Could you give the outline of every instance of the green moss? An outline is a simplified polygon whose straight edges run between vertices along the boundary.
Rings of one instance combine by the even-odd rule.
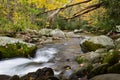
[[[20,43],[17,43],[13,44],[7,44],[4,46],[0,46],[0,58],[2,59],[3,58],[7,58],[20,57],[25,57],[34,56],[34,54],[33,54],[37,48],[36,46],[29,47],[25,44]]]
[[[88,62],[88,60],[80,56],[77,56],[75,60],[80,64],[80,63],[84,63]]]
[[[107,69],[109,66],[109,64],[105,63],[106,64],[102,64],[97,67],[93,68],[90,72],[88,77],[91,78],[97,75],[103,74],[107,73]]]
[[[104,56],[103,63],[109,63],[109,65],[112,65],[118,62],[119,60],[119,52],[115,50],[116,51],[110,52],[109,51],[105,57]]]
[[[86,41],[83,43],[83,48],[85,48],[85,50],[90,51],[94,51],[100,48],[104,48],[105,47],[100,44],[96,44],[92,42]]]
[[[116,63],[118,64],[115,64],[112,66],[108,68],[108,73],[116,73],[120,74],[120,63]]]

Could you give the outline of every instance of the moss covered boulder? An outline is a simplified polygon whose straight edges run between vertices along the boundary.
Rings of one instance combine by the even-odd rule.
[[[103,63],[108,63],[109,65],[113,65],[117,63],[118,63],[119,59],[120,55],[119,57],[119,52],[116,50],[111,51],[113,52],[108,52],[104,58],[103,61]]]
[[[80,45],[83,51],[86,52],[90,51],[94,51],[101,48],[105,48],[109,49],[114,47],[114,44],[112,39],[106,36],[102,35],[100,36],[91,37],[82,41]]]
[[[90,72],[88,76],[88,78],[91,78],[97,75],[104,74],[108,73],[107,72],[107,68],[108,70],[109,64],[107,63],[103,63],[105,64],[101,64],[98,66],[93,68]]]
[[[29,43],[24,42],[21,40],[8,37],[0,37],[0,59],[6,58],[21,57],[27,57],[34,56],[34,54],[37,48],[36,45]]]
[[[117,63],[113,65],[108,68],[108,73],[116,73],[120,74],[120,63]]]
[[[93,52],[89,52],[87,53],[76,57],[76,61],[80,64],[81,63],[97,63],[101,62],[102,59],[104,55],[101,53],[102,54],[94,52]]]

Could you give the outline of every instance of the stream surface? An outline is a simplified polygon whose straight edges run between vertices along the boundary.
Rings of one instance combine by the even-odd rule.
[[[14,58],[0,61],[0,75],[4,74],[7,75],[14,76],[12,75],[17,75],[22,76],[30,72],[33,72],[40,68],[47,67],[52,67],[50,68],[54,69],[56,75],[60,73],[63,67],[67,65],[71,66],[74,70],[78,68],[79,66],[79,64],[75,61],[75,57],[80,54],[82,53],[81,49],[79,44],[82,39],[80,38],[73,38],[69,39],[66,39],[59,42],[55,42],[54,44],[46,44],[42,47],[37,50],[34,58]]]

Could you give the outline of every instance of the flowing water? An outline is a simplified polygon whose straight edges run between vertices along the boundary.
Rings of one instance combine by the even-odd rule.
[[[78,38],[72,38],[74,39],[66,40],[62,41],[61,43],[49,44],[44,45],[43,47],[37,50],[34,58],[14,58],[0,61],[0,74],[4,74],[12,76],[18,74],[16,75],[22,76],[28,73],[29,72],[33,72],[40,68],[46,67],[50,67],[54,69],[57,75],[58,74],[59,74],[61,68],[65,66],[65,65],[69,65],[76,69],[79,65],[75,62],[75,58],[78,54],[82,53],[80,49],[79,43],[80,39]]]

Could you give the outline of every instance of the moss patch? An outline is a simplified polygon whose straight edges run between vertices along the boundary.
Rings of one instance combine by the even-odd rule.
[[[107,72],[107,68],[109,67],[109,64],[105,63],[106,64],[101,64],[100,66],[93,68],[90,72],[88,77],[91,78],[97,75],[104,74],[108,73]]]
[[[7,44],[4,46],[0,46],[0,59],[7,58],[20,57],[25,57],[34,56],[35,50],[36,52],[37,47],[35,46],[28,47],[26,44],[19,43],[16,43],[12,44]]]
[[[80,56],[77,56],[75,60],[80,64],[80,63],[84,63],[88,62],[88,60]]]
[[[100,48],[106,48],[104,46],[100,44],[96,44],[92,42],[88,41],[84,41],[86,42],[83,42],[83,48],[85,48],[85,50],[90,51],[94,51]]]
[[[119,52],[115,50],[116,51],[110,52],[108,52],[106,56],[104,58],[103,63],[109,63],[109,65],[112,65],[118,62],[119,60]]]

